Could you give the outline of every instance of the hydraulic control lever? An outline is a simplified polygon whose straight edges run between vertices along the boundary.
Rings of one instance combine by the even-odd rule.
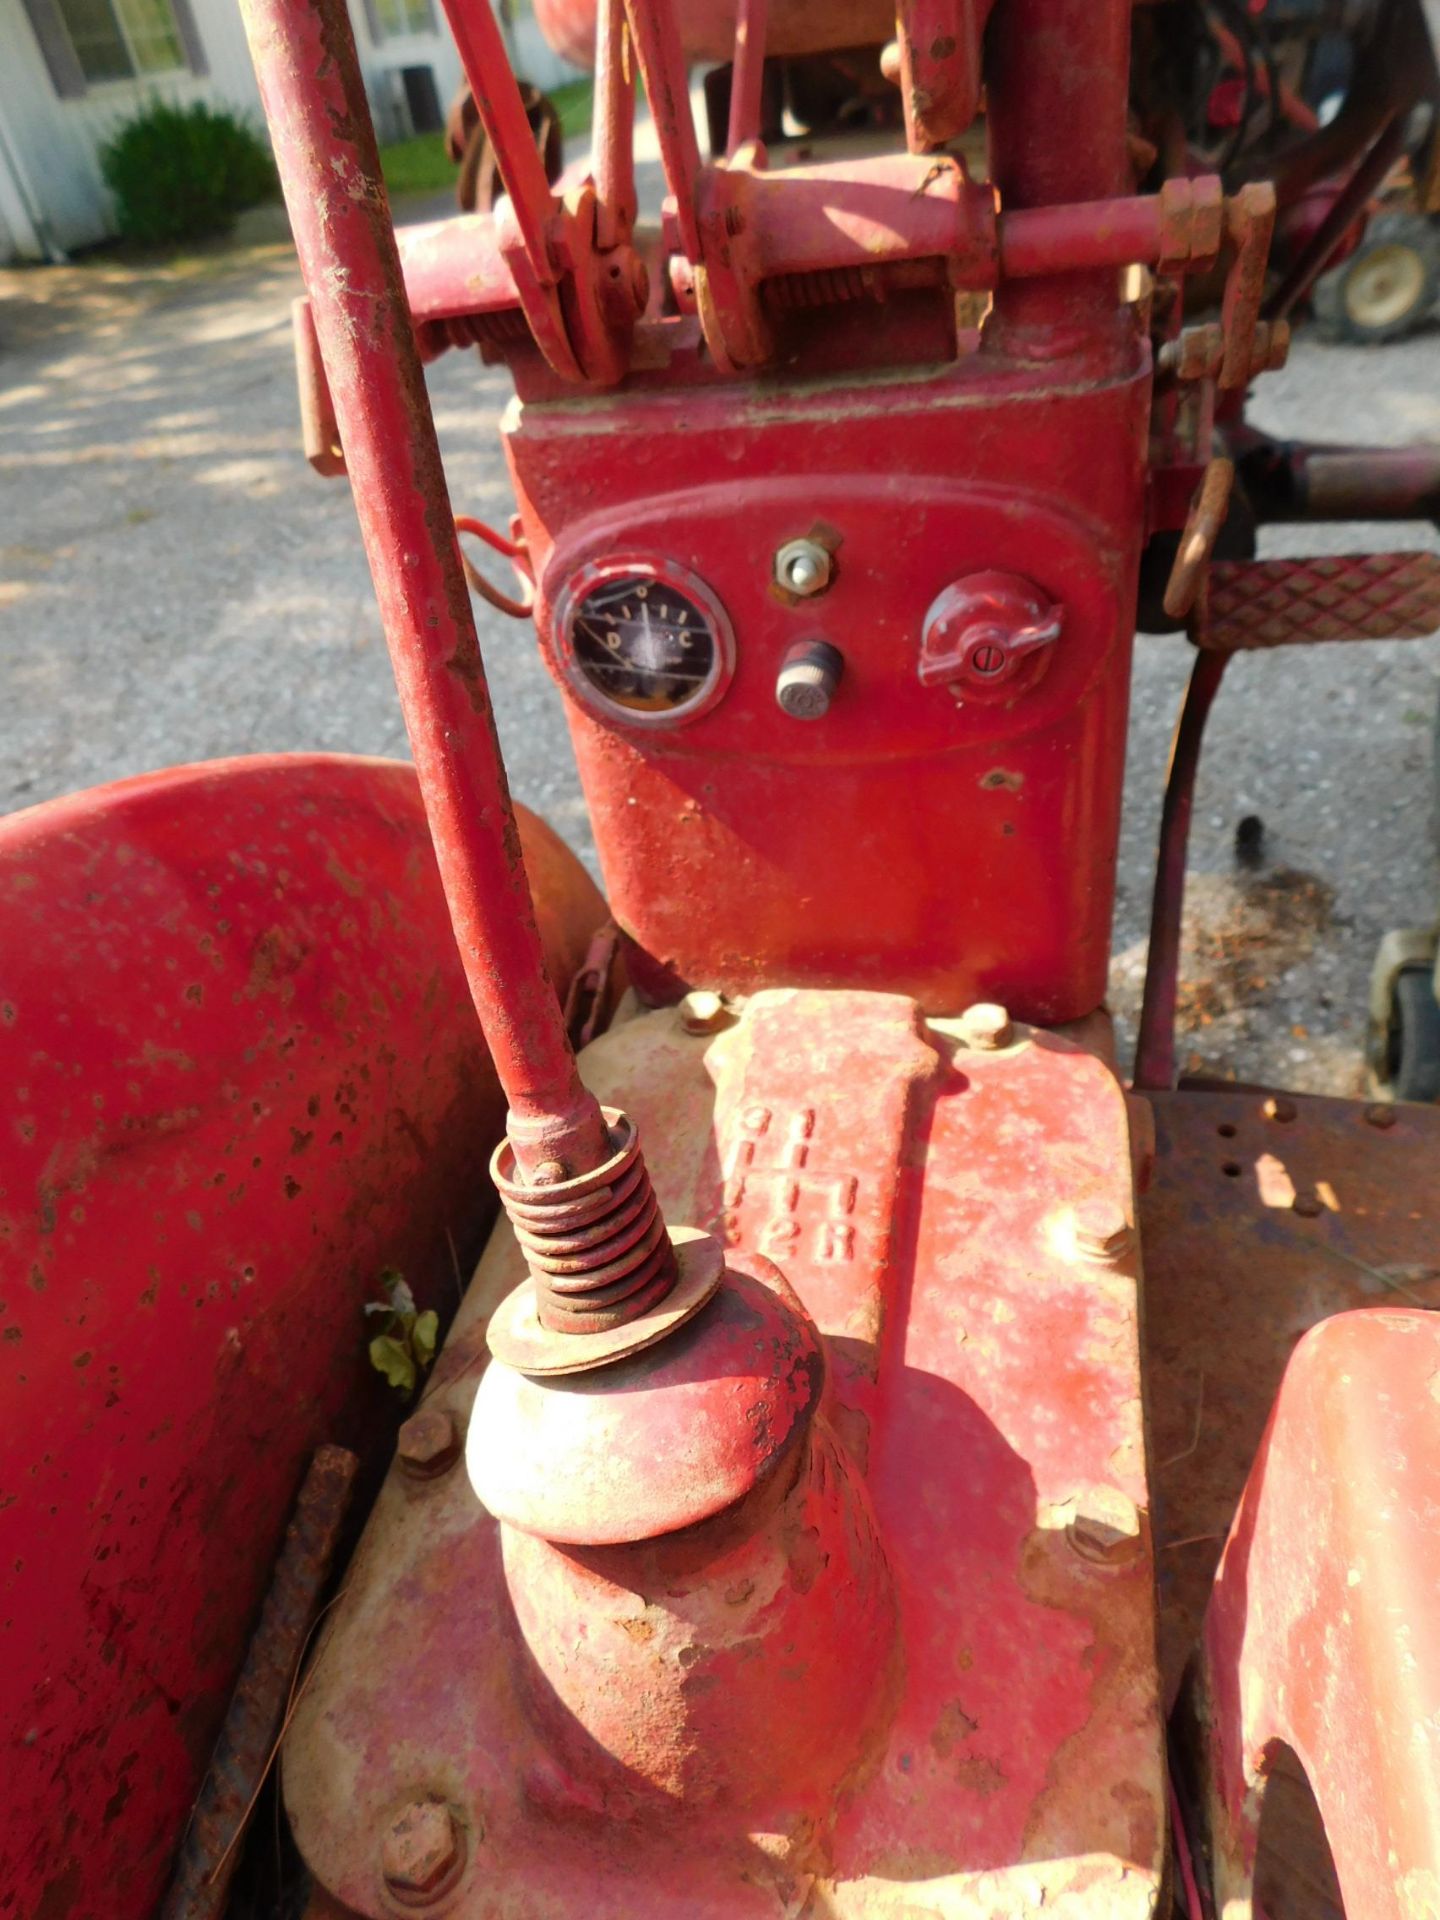
[[[583,1084],[544,961],[449,500],[345,0],[245,0],[244,15],[338,429],[449,909],[472,997],[510,1112],[493,1171],[533,1276],[494,1317],[491,1345],[537,1374],[599,1365],[652,1342],[703,1306],[720,1282],[719,1248],[707,1235],[666,1233],[633,1124],[619,1110],[603,1110]],[[531,300],[556,295],[556,277],[543,281],[543,240],[550,214],[522,161],[508,178],[517,233],[513,265],[532,267]],[[518,102],[487,5],[464,16],[496,81],[482,108],[505,137]],[[623,180],[624,153],[611,153],[611,179]],[[538,168],[527,132],[514,149]]]

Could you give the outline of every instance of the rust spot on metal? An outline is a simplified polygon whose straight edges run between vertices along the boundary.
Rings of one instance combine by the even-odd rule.
[[[952,1700],[943,1709],[930,1738],[931,1745],[942,1758],[947,1757],[959,1743],[967,1739],[976,1731],[978,1724],[965,1710],[960,1701]]]

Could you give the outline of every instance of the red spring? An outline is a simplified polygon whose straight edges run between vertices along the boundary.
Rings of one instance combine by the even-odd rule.
[[[511,1144],[503,1141],[492,1158],[491,1172],[534,1281],[540,1324],[552,1331],[581,1333],[605,1331],[629,1323],[664,1299],[676,1281],[675,1259],[632,1120],[619,1110],[604,1108],[604,1116],[615,1151],[600,1167],[583,1175],[546,1184],[518,1184]]]
[[[772,308],[783,311],[801,308],[826,306],[849,301],[876,297],[879,292],[877,278],[871,270],[863,267],[836,267],[775,276],[764,283],[764,299]]]

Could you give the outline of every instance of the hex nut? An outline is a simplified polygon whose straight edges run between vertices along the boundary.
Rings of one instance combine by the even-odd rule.
[[[464,1841],[450,1808],[441,1801],[414,1801],[397,1814],[385,1832],[381,1849],[381,1870],[386,1890],[400,1905],[420,1907],[432,1903],[455,1884],[464,1866]]]
[[[1084,1257],[1093,1261],[1111,1262],[1121,1259],[1130,1249],[1133,1237],[1131,1227],[1123,1207],[1116,1201],[1096,1200],[1083,1203],[1074,1211],[1074,1232],[1076,1249]]]
[[[1013,1038],[1013,1026],[1008,1012],[1004,1007],[994,1003],[976,1003],[962,1012],[959,1022],[959,1035],[964,1044],[976,1051],[992,1051],[1002,1049],[1010,1044]]]
[[[453,1416],[447,1409],[422,1407],[401,1424],[397,1438],[397,1457],[403,1469],[412,1476],[428,1478],[443,1472],[458,1459],[461,1449],[460,1436]]]
[[[680,1001],[678,1011],[681,1024],[685,1032],[695,1035],[708,1035],[720,1031],[730,1023],[733,1017],[722,995],[711,990],[697,989],[689,992]]]
[[[1067,1538],[1074,1551],[1093,1564],[1112,1567],[1122,1566],[1134,1560],[1141,1549],[1144,1529],[1139,1510],[1131,1499],[1118,1489],[1110,1486],[1100,1486],[1091,1489],[1077,1501],[1076,1511],[1067,1528]]]
[[[833,561],[829,550],[816,541],[804,538],[788,541],[777,550],[774,561],[774,580],[782,590],[797,597],[806,598],[822,593],[829,586],[833,570]]]

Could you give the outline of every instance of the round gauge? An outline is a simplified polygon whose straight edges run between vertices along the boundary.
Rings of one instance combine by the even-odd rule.
[[[588,705],[629,726],[653,727],[683,723],[705,711],[721,696],[733,672],[734,640],[724,610],[702,581],[682,567],[665,561],[624,560],[586,565],[570,582],[556,611],[560,649],[572,686]]]

